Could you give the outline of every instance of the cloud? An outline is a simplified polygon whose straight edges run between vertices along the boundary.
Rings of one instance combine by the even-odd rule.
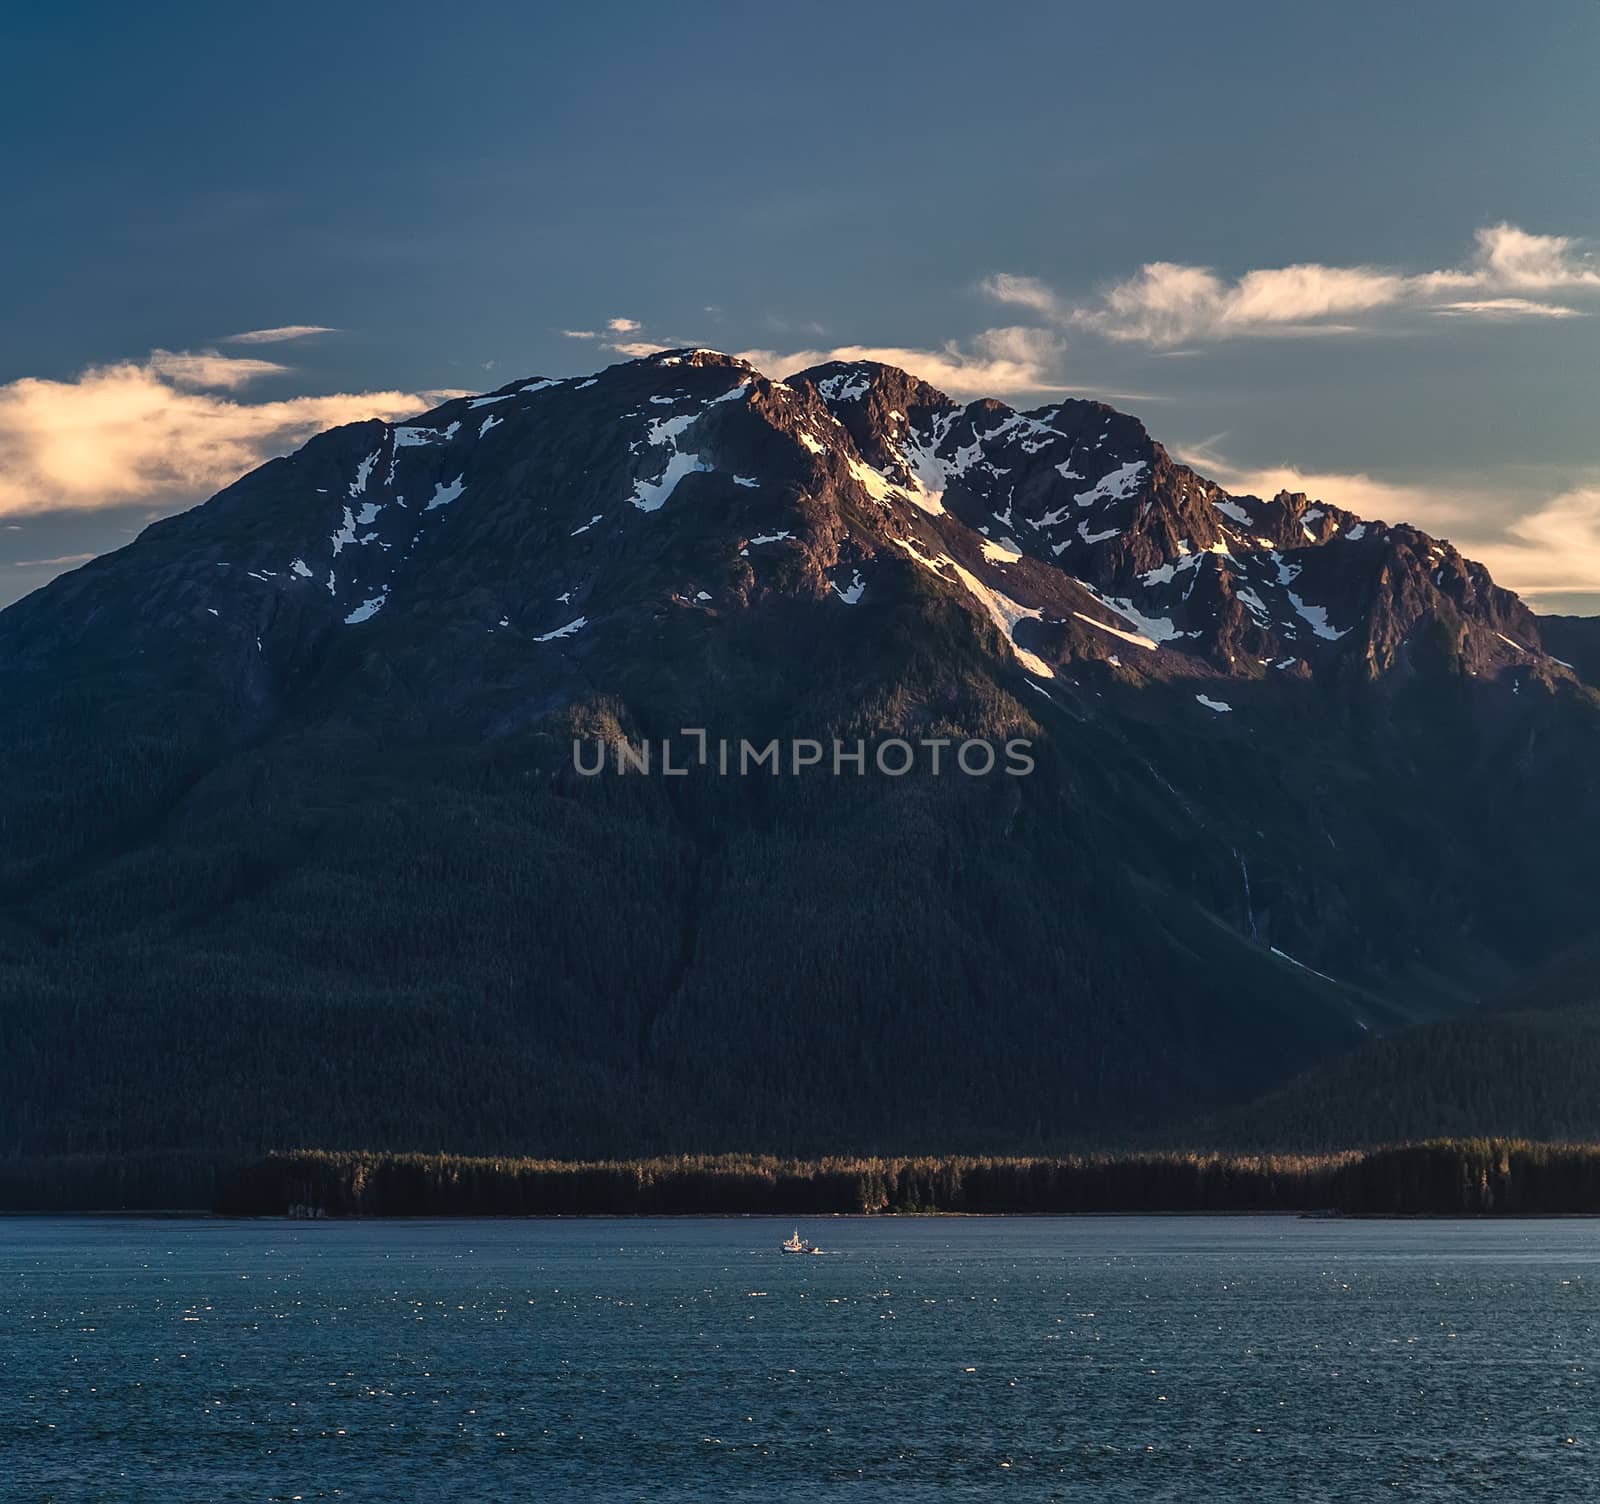
[[[598,337],[596,331],[564,329],[559,332],[566,338],[577,340],[592,340]]]
[[[1464,266],[1414,274],[1371,265],[1336,266],[1313,262],[1251,270],[1231,279],[1208,267],[1165,261],[1151,261],[1090,304],[1071,305],[1038,280],[1004,273],[986,279],[982,289],[996,301],[1028,307],[1049,322],[1087,327],[1114,341],[1173,347],[1193,341],[1249,337],[1348,333],[1374,328],[1370,317],[1378,312],[1431,311],[1463,319],[1571,318],[1582,310],[1524,294],[1600,290],[1600,264],[1571,237],[1530,233],[1506,222],[1477,230],[1473,252]]]
[[[665,344],[646,341],[610,343],[607,348],[630,358],[639,358],[659,353],[666,350],[683,347],[681,345]]]
[[[965,345],[952,340],[934,349],[854,345],[781,353],[771,350],[740,351],[742,357],[763,370],[787,374],[829,361],[874,361],[903,368],[953,396],[999,396],[1016,393],[1065,390],[1058,376],[1064,354],[1064,341],[1056,331],[1026,327],[987,329]]]
[[[393,419],[428,408],[427,394],[392,392],[303,396],[251,404],[203,387],[237,388],[254,377],[231,367],[271,363],[229,362],[225,357],[157,352],[148,361],[93,367],[71,380],[24,378],[0,385],[0,517],[60,510],[95,510],[144,502],[169,507],[203,498],[274,454],[285,452],[326,427],[373,417]]]
[[[1533,599],[1600,593],[1600,484],[1569,489],[1511,523],[1502,538],[1480,545],[1477,555],[1499,581]]]
[[[86,562],[99,556],[92,552],[85,552],[40,559],[18,560],[11,561],[14,567],[30,569],[41,568],[59,569],[69,567]]]
[[[1026,307],[1049,320],[1060,317],[1064,310],[1061,300],[1047,285],[1035,278],[1003,273],[985,278],[980,285],[982,291],[995,300],[1004,303]]]
[[[222,343],[255,344],[278,343],[300,339],[316,335],[340,332],[331,326],[302,325],[290,325],[246,331],[224,337]]]
[[[781,336],[787,336],[796,334],[807,337],[818,338],[826,335],[827,329],[821,322],[814,319],[792,319],[774,312],[765,312],[760,319],[762,326]]]
[[[1501,297],[1478,300],[1466,300],[1444,304],[1432,310],[1435,314],[1456,316],[1469,315],[1488,319],[1529,317],[1566,318],[1583,316],[1579,310],[1565,305],[1542,303],[1519,297]]]
[[[628,318],[617,317],[608,320],[607,327],[612,333],[624,334],[638,331],[642,326],[638,321]]]
[[[284,374],[291,368],[271,361],[224,356],[214,352],[172,352],[158,349],[149,356],[145,367],[171,384],[188,388],[221,388],[235,390],[263,377]]]
[[[1547,289],[1600,286],[1600,269],[1591,257],[1577,250],[1577,243],[1570,237],[1531,234],[1505,222],[1476,231],[1477,261],[1483,273],[1499,286],[1522,289]]]
[[[762,347],[733,352],[770,375],[784,375],[830,361],[873,361],[906,369],[956,398],[1085,390],[1063,384],[1061,377],[1066,346],[1065,336],[1057,327],[1009,326],[984,330],[966,341],[949,340],[936,347],[852,345],[787,348]],[[604,347],[626,358],[642,358],[668,350],[703,346],[703,341],[681,338],[607,340]],[[1023,278],[1000,278],[992,280],[1017,302],[1025,302],[1030,284]],[[637,333],[644,327],[635,320],[612,319],[607,329]],[[822,332],[814,324],[805,332]]]
[[[1074,310],[1073,318],[1116,340],[1175,346],[1196,339],[1261,333],[1338,332],[1348,327],[1338,321],[1396,303],[1404,291],[1405,279],[1372,267],[1338,268],[1309,263],[1248,273],[1230,284],[1206,268],[1159,262],[1144,265],[1138,275],[1109,289],[1100,307]]]

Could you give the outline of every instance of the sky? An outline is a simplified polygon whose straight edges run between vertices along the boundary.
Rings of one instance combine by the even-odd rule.
[[[652,348],[691,343],[748,355],[775,378],[839,351],[903,364],[953,394],[1035,406],[1062,392],[1100,397],[1136,414],[1174,454],[1235,491],[1305,490],[1370,517],[1411,522],[1450,539],[1542,610],[1600,612],[1600,22],[1593,0],[1500,4],[907,4],[783,6],[614,4],[108,5],[60,3],[0,10],[0,138],[8,143],[0,281],[0,606],[337,422],[418,412],[445,393],[488,390],[523,376],[585,373]]]

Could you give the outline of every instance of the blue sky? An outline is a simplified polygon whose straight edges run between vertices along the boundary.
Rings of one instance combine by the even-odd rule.
[[[0,14],[0,121],[10,148],[0,260],[0,604],[333,422],[420,407],[434,393],[596,368],[646,345],[689,342],[762,355],[771,375],[843,347],[883,353],[957,392],[1031,404],[1060,389],[1096,393],[1138,413],[1171,449],[1238,490],[1292,483],[1373,516],[1417,521],[1475,553],[1545,609],[1600,609],[1600,197],[1598,193],[1600,8],[1587,1],[1536,5],[859,5],[804,8],[715,5],[56,6]],[[233,335],[309,327],[328,331],[240,341]]]

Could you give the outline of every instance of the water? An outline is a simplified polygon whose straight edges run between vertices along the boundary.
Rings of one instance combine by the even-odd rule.
[[[352,1501],[938,1499],[1121,1500],[1590,1499],[1600,1492],[1600,1421],[1595,1380],[1600,1222],[1415,1223],[1193,1218],[820,1220],[800,1227],[834,1252],[808,1259],[778,1251],[791,1226],[763,1220],[316,1223],[0,1218],[0,1500],[12,1501]]]

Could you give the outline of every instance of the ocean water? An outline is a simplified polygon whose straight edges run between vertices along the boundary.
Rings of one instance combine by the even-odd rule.
[[[1039,1219],[820,1219],[800,1226],[828,1255],[797,1258],[778,1249],[791,1226],[762,1219],[291,1223],[270,1221],[0,1218],[0,1500],[183,1504],[201,1501],[890,1500],[1590,1500],[1600,1496],[1599,1221],[1403,1222],[1131,1217]]]

